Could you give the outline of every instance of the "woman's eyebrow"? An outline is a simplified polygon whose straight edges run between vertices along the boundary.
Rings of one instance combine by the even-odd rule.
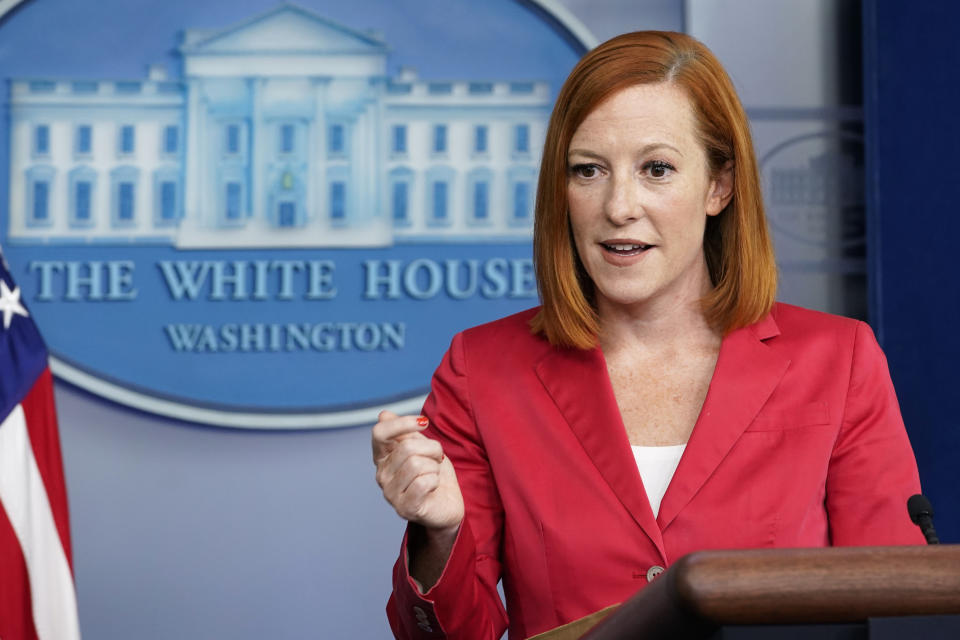
[[[580,156],[590,158],[598,159],[602,159],[604,157],[600,154],[586,149],[578,149],[571,148],[568,152],[568,157],[575,156]]]
[[[646,154],[661,149],[668,149],[678,154],[679,156],[684,157],[683,152],[673,145],[663,142],[658,142],[645,145],[638,151],[642,154]],[[568,157],[576,155],[591,158],[602,159],[603,155],[588,149],[578,148],[572,148],[568,150]]]
[[[657,150],[662,148],[669,149],[673,151],[682,157],[684,156],[683,152],[675,146],[665,142],[658,142],[649,144],[643,147],[641,151],[644,153]]]

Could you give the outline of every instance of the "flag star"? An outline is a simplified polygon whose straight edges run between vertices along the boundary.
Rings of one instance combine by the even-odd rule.
[[[20,302],[20,288],[15,286],[11,292],[5,280],[0,279],[0,310],[3,314],[3,326],[5,330],[9,328],[14,314],[20,315],[24,317],[28,317],[28,313]]]

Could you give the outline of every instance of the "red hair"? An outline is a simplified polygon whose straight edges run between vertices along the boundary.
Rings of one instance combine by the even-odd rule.
[[[773,250],[766,223],[757,164],[747,118],[729,76],[711,52],[699,41],[683,33],[648,31],[625,34],[611,39],[586,54],[574,68],[558,95],[546,134],[535,209],[534,260],[542,307],[531,323],[532,331],[543,334],[552,344],[590,349],[597,344],[599,322],[594,303],[594,286],[579,260],[570,229],[567,198],[567,153],[573,134],[590,112],[617,91],[639,84],[669,82],[681,88],[690,100],[699,139],[706,154],[709,170],[714,178],[729,167],[733,175],[733,194],[724,211],[707,219],[703,246],[713,288],[702,300],[703,312],[709,324],[724,334],[753,323],[765,316],[774,304],[777,276]]]

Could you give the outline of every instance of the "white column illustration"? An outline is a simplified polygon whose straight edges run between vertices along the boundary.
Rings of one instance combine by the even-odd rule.
[[[202,170],[200,150],[201,146],[200,117],[200,94],[199,83],[195,78],[187,81],[187,111],[185,120],[186,132],[186,145],[183,164],[184,196],[184,218],[181,223],[181,233],[190,228],[200,225],[202,212],[201,185],[200,177]]]
[[[324,196],[327,192],[328,187],[326,183],[326,162],[328,145],[327,94],[329,79],[325,78],[314,78],[313,87],[315,111],[312,125],[311,146],[311,152],[308,159],[307,210],[307,216],[314,233],[321,234],[327,227],[327,215]]]
[[[251,209],[252,217],[247,226],[252,228],[269,227],[270,213],[267,209],[265,179],[266,181],[266,168],[265,155],[267,147],[265,139],[267,135],[263,117],[263,94],[267,80],[263,78],[249,78],[248,82],[251,111],[250,125],[251,149],[250,173],[251,177]]]

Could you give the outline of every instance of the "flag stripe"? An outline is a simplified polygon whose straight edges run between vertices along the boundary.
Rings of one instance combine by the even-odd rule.
[[[23,587],[28,583],[26,566],[18,540],[1,502],[0,505],[0,638],[14,640],[38,640],[32,617],[30,592]]]
[[[26,419],[29,438],[33,451],[33,455],[42,478],[54,520],[68,564],[72,567],[71,548],[67,495],[58,432],[55,405],[53,394],[53,379],[49,368],[45,368],[21,403]]]
[[[20,545],[26,565],[29,580],[34,622],[39,640],[76,640],[80,638],[73,581],[67,557],[51,511],[44,484],[30,445],[25,415],[22,407],[18,404],[0,425],[0,498]]]

